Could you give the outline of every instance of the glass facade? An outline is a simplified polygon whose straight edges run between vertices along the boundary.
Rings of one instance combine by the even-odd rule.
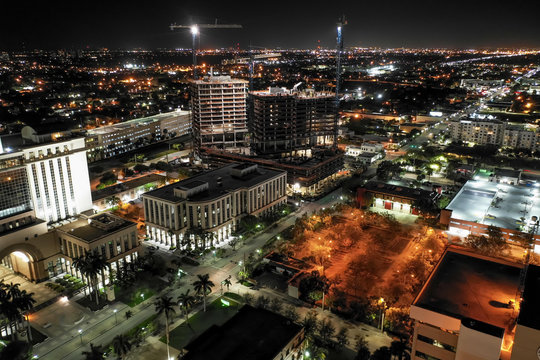
[[[14,215],[31,209],[32,205],[26,169],[22,168],[9,170],[0,172],[0,219]]]

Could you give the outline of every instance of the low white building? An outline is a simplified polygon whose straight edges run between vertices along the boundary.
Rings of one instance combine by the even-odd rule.
[[[356,157],[362,154],[367,153],[376,154],[380,154],[384,153],[384,148],[382,144],[378,143],[364,143],[361,145],[347,145],[345,151],[345,155],[350,156]]]

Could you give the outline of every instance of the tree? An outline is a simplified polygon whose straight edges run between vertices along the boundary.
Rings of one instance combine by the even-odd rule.
[[[392,341],[390,348],[390,351],[392,355],[396,357],[400,360],[402,360],[406,349],[406,343],[404,338],[400,338],[400,341],[396,340]]]
[[[103,351],[101,346],[94,346],[91,342],[90,345],[90,351],[83,351],[82,354],[83,355],[85,360],[103,360],[105,355],[104,351]]]
[[[105,185],[112,185],[116,183],[117,181],[117,175],[112,172],[107,172],[103,174],[99,182]]]
[[[131,344],[128,339],[125,335],[121,334],[114,337],[112,343],[114,353],[121,359],[124,359],[131,349]]]
[[[323,275],[321,276],[319,272],[315,270],[316,271],[312,271],[310,275],[302,279],[299,284],[299,290],[303,299],[307,299],[316,300],[322,297],[323,301],[323,310],[324,308],[324,299],[325,293],[329,291],[330,284],[329,280]]]
[[[349,343],[349,338],[348,340],[349,333],[348,335],[348,330],[346,327],[342,327],[337,334],[336,337],[337,342],[340,347],[344,347],[348,345]]]
[[[232,283],[229,276],[228,279],[227,277],[224,281],[223,279],[223,286],[224,284],[227,288],[227,290],[228,292],[231,285],[232,287]]]
[[[254,303],[254,297],[253,295],[249,293],[245,293],[243,296],[244,302],[249,305],[253,305]]]
[[[488,236],[480,235],[470,235],[465,239],[465,244],[474,249],[478,250],[483,253],[490,255],[499,253],[507,249],[509,246],[506,241],[501,232],[500,228],[490,225],[487,230],[488,230]]]
[[[336,330],[333,324],[329,319],[326,319],[321,321],[319,328],[319,334],[324,344],[328,344],[331,339],[334,335]]]
[[[391,352],[389,348],[385,346],[383,346],[375,351],[372,355],[370,359],[373,360],[391,360]]]
[[[236,244],[237,246],[239,241],[237,238],[235,238],[230,241],[229,242],[229,246],[231,246],[232,250],[235,251]]]
[[[354,359],[355,360],[369,360],[371,354],[368,348],[366,347],[362,347],[357,350],[357,353]]]
[[[306,314],[302,323],[306,336],[311,337],[314,335],[318,328],[317,312],[311,311]]]
[[[180,307],[183,311],[185,316],[185,321],[187,325],[191,328],[191,327],[188,322],[188,315],[190,310],[194,304],[195,302],[195,297],[192,295],[190,295],[190,289],[189,289],[184,293],[180,294],[178,298],[178,302]]]
[[[209,279],[209,274],[199,275],[201,274],[197,275],[198,279],[193,284],[194,288],[197,293],[198,294],[202,294],[203,296],[203,307],[205,313],[206,311],[206,297],[209,292],[213,289],[211,288],[215,286],[213,282]]]
[[[81,274],[85,276],[89,279],[96,296],[95,300],[97,305],[99,305],[99,296],[98,275],[102,274],[104,269],[108,268],[108,264],[101,254],[86,252],[86,254],[77,258],[73,259],[73,266],[81,272]]]
[[[167,355],[167,359],[170,359],[169,340],[169,320],[171,316],[175,314],[174,305],[173,300],[172,302],[172,297],[168,297],[163,295],[154,302],[155,310],[158,315],[164,314],[166,322],[166,335]]]
[[[29,353],[31,348],[29,343],[24,341],[20,341],[16,340],[9,343],[1,349],[0,354],[0,359],[4,360],[28,360],[30,355]]]
[[[297,322],[299,318],[300,315],[299,314],[295,307],[291,305],[288,305],[284,310],[283,315],[289,319],[293,322]]]
[[[105,201],[109,207],[114,207],[120,205],[122,201],[121,200],[119,197],[115,196],[109,196],[111,197],[107,197]]]
[[[136,164],[133,168],[134,171],[139,172],[145,172],[149,170],[149,167],[143,164]]]
[[[268,298],[263,295],[261,295],[257,298],[256,305],[258,308],[267,309],[269,308],[270,301],[269,298]]]
[[[269,306],[270,310],[276,313],[279,313],[281,310],[283,305],[282,304],[282,300],[276,297],[275,297],[270,301],[270,305]]]
[[[364,337],[362,336],[356,336],[356,342],[355,347],[357,351],[357,353],[355,357],[355,360],[369,360],[371,354],[367,345],[367,343]]]
[[[125,316],[126,320],[130,319],[133,315],[133,312],[130,310],[129,310],[125,312]]]
[[[259,222],[259,220],[256,216],[250,215],[245,215],[240,221],[240,228],[246,231],[255,231]]]

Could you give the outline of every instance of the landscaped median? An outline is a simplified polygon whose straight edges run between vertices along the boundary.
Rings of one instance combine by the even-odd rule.
[[[242,304],[240,301],[241,297],[236,294],[228,293],[220,297],[208,305],[206,312],[200,311],[189,317],[188,323],[184,322],[172,330],[170,332],[169,344],[173,347],[179,350],[183,349],[188,343],[208,329],[211,325],[222,325],[234,315]],[[160,340],[165,343],[166,339],[164,335]]]

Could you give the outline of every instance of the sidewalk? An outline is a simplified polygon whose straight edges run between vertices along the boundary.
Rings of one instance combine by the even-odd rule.
[[[243,260],[244,256],[261,248],[267,241],[295,223],[297,218],[304,213],[310,213],[339,201],[339,189],[316,202],[309,203],[300,209],[279,221],[273,226],[247,240],[240,249],[221,259],[214,259],[211,255],[204,259],[199,267],[184,266],[190,274],[182,278],[182,284],[173,288],[168,288],[132,308],[120,302],[94,313],[70,300],[64,306],[60,301],[36,313],[38,326],[51,322],[51,327],[37,329],[52,337],[34,347],[34,354],[40,358],[53,360],[66,359],[81,359],[81,351],[89,351],[89,343],[96,345],[108,345],[116,335],[125,333],[156,313],[153,304],[158,296],[164,295],[172,297],[175,302],[179,294],[193,288],[192,284],[196,279],[198,274],[210,274],[210,278],[215,284],[213,291],[207,298],[208,303],[221,295],[220,282],[230,275],[235,276],[239,269],[238,261]],[[329,312],[323,312],[320,317],[330,318],[334,322],[337,330],[346,323],[351,329],[351,342],[354,342],[354,336],[358,333],[366,337],[373,349],[390,344],[390,338],[364,326],[356,326],[345,322]],[[130,354],[136,359],[150,359],[166,357],[166,345],[159,340],[160,336],[149,336],[140,348]],[[248,292],[257,295],[263,293],[269,297],[280,297],[286,304],[295,300],[283,294],[266,289],[256,291],[235,283],[229,291],[241,294]],[[183,316],[175,320],[171,329],[183,323]],[[125,311],[132,311],[133,315],[129,320],[125,318]],[[171,252],[167,249],[160,248],[166,256],[172,256]],[[300,308],[301,316],[310,309]],[[179,351],[171,349],[171,356],[175,356]],[[117,309],[116,318],[113,310]]]

